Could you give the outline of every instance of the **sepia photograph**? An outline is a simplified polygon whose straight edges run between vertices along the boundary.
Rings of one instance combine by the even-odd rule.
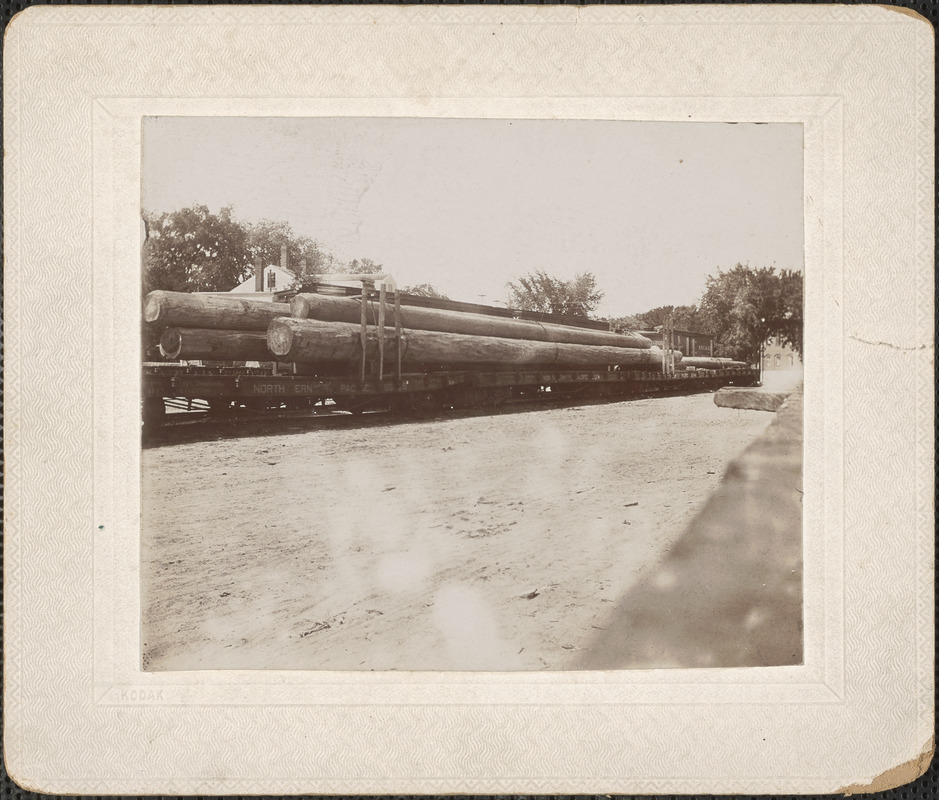
[[[22,789],[60,796],[847,795],[899,787],[925,772],[934,753],[935,365],[935,47],[933,26],[911,9],[867,5],[511,5],[35,6],[16,14],[4,36],[4,768]]]
[[[783,666],[803,664],[802,554],[803,130],[800,124],[544,119],[335,118],[152,116],[142,120],[141,277],[142,286],[141,663],[144,671],[253,669],[452,671],[532,671]]]

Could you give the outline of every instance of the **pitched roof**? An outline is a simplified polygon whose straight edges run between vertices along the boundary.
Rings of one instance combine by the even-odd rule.
[[[296,278],[294,274],[276,265],[268,265],[264,270],[264,280],[262,292],[267,293],[272,293],[286,289],[293,283]],[[255,277],[253,274],[245,281],[230,291],[236,293],[253,293],[256,291],[255,286]],[[270,285],[270,276],[272,272],[274,276],[273,288],[268,288]]]

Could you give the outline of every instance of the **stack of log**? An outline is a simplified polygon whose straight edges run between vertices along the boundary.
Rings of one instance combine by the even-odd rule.
[[[162,329],[160,347],[163,356],[169,360],[272,361],[325,365],[357,364],[362,356],[362,299],[313,294],[298,294],[289,305],[228,296],[191,294],[157,291],[148,294],[143,315],[146,322]],[[395,330],[400,327],[400,353],[402,364],[464,368],[475,365],[519,367],[661,369],[663,353],[647,339],[634,333],[615,333],[535,321],[412,306],[401,306],[396,321],[394,305],[388,303],[385,316],[385,360],[390,364],[397,358]],[[371,301],[366,306],[366,352],[368,359],[378,359],[378,304]]]
[[[621,334],[542,322],[403,305],[397,312],[402,333],[400,345],[402,363],[465,366],[474,365],[528,366],[564,368],[609,367],[655,369],[661,367],[661,353],[653,351],[651,342],[635,334]],[[361,303],[359,299],[301,293],[290,301],[292,318],[273,320],[268,329],[268,348],[283,361],[318,363],[356,359],[361,353]],[[367,346],[370,356],[377,356],[379,311],[376,303],[369,303],[367,311]],[[389,304],[385,318],[388,357],[394,353],[395,311]]]
[[[402,328],[419,330],[539,341],[645,349],[651,348],[651,342],[635,333],[620,334],[537,321],[403,305],[400,309],[400,323]],[[361,301],[357,298],[328,296],[316,294],[299,294],[290,301],[291,316],[298,319],[312,319],[325,322],[360,323]],[[369,303],[369,320],[377,325],[377,303]],[[394,308],[389,304],[386,317],[386,324],[394,327]]]
[[[272,320],[290,313],[289,305],[252,299],[240,299],[235,295],[226,296],[155,291],[147,295],[144,308],[144,321],[162,330],[160,338],[160,350],[165,359],[179,360],[249,361],[268,362],[276,360],[267,347],[267,327]]]
[[[712,369],[743,368],[748,367],[746,363],[723,357],[703,356],[684,356],[680,362],[680,369],[694,368],[699,369]],[[660,331],[642,331],[636,334],[650,340],[654,347],[661,347],[664,343],[664,334]]]

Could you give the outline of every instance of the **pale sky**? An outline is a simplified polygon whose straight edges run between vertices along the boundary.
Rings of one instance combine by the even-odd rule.
[[[565,280],[585,270],[593,273],[605,295],[596,314],[617,317],[661,306],[697,303],[708,275],[741,264],[803,269],[802,127],[798,124],[371,118],[231,118],[165,117],[145,119],[143,129],[143,208],[157,213],[204,203],[213,213],[230,204],[237,218],[250,223],[264,218],[289,222],[296,233],[310,236],[341,260],[368,258],[382,264],[401,286],[428,282],[455,300],[489,303],[507,300],[506,282],[538,269]]]

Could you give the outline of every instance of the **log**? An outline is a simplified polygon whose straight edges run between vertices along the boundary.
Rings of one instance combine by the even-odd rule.
[[[147,323],[158,324],[164,327],[199,328],[209,328],[227,330],[265,331],[271,319],[283,316],[289,316],[290,310],[286,303],[275,303],[253,299],[240,299],[235,295],[193,294],[158,290],[149,293],[146,298],[144,310],[144,319]]]
[[[581,367],[660,368],[662,355],[651,350],[510,339],[488,336],[477,336],[435,331],[409,330],[401,335],[402,362],[442,365],[475,365]],[[361,355],[360,326],[350,323],[283,318],[273,320],[268,329],[268,348],[281,361],[304,363],[357,362]],[[368,325],[367,357],[373,361],[378,356],[377,329]],[[393,360],[394,348],[393,342],[387,349],[388,360]],[[387,337],[393,337],[393,330],[388,330]]]
[[[410,306],[400,306],[400,323],[403,328],[501,338],[626,348],[649,349],[652,342],[634,333],[620,334],[549,323],[492,316],[483,314]],[[360,320],[361,299],[313,294],[299,294],[290,301],[291,316],[300,319],[313,319],[321,321],[353,323]],[[377,323],[378,304],[370,301],[368,305],[370,322]],[[395,324],[393,305],[389,302],[386,322],[390,327]]]
[[[682,361],[682,367],[691,367],[707,369],[745,368],[748,364],[728,358],[706,357],[685,357]]]
[[[265,333],[252,331],[226,330],[218,330],[202,328],[167,328],[162,334],[160,342],[160,350],[164,357],[171,360],[269,361],[274,360],[267,347],[267,337]]]

